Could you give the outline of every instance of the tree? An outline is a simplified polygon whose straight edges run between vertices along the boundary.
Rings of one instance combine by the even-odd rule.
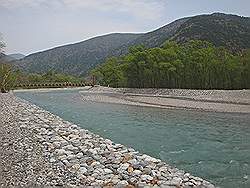
[[[1,32],[0,35],[0,54],[4,52],[5,43],[3,42],[1,36]]]
[[[124,78],[124,72],[122,69],[123,66],[119,64],[118,59],[116,58],[111,58],[107,59],[106,63],[94,69],[91,73],[92,76],[95,76],[97,82],[100,84],[108,86],[116,87],[123,86],[125,81]]]
[[[250,88],[250,49],[248,49],[248,51],[247,49],[239,59],[240,63],[242,66],[241,79],[242,77],[241,86],[243,88]]]
[[[242,55],[236,55],[223,47],[216,47],[209,42],[197,40],[192,40],[184,44],[178,44],[172,41],[166,41],[160,49],[159,47],[147,49],[142,46],[131,47],[128,54],[119,58],[111,58],[94,70],[94,74],[98,77],[99,83],[117,87],[131,87],[144,88],[148,87],[159,88],[177,88],[200,89],[235,89],[250,88],[250,51],[246,50]]]
[[[7,92],[15,86],[17,74],[18,73],[14,72],[11,66],[11,65],[4,64],[0,64],[0,89],[2,93],[6,93]]]
[[[6,93],[7,92],[14,87],[16,80],[16,72],[14,72],[11,65],[6,65],[2,57],[0,60],[0,90],[2,93]],[[4,51],[5,44],[1,39],[0,44],[0,53],[2,54]]]

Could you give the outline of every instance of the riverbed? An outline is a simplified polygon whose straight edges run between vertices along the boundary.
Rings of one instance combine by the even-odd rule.
[[[82,100],[79,90],[51,91],[35,92],[16,92],[15,95],[33,103],[61,117],[95,133],[119,143],[132,147],[144,153],[151,155],[179,168],[210,181],[219,187],[232,188],[236,187],[243,188],[250,187],[250,128],[249,124],[250,120],[249,114],[233,113],[204,112],[199,111],[155,108],[116,104],[101,103],[90,101]]]

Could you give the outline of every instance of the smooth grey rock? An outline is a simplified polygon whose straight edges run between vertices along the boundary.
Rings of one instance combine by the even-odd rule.
[[[121,180],[123,181],[119,181],[117,184],[117,187],[122,188],[128,185],[128,182],[125,180]]]
[[[80,168],[80,172],[83,174],[87,172],[88,171],[87,168],[86,168],[82,166]]]
[[[105,174],[109,174],[113,173],[113,171],[107,168],[103,169],[103,170]]]
[[[71,145],[64,146],[63,149],[73,151],[78,151],[79,149],[78,148],[73,146],[74,145],[69,144]]]
[[[141,180],[145,181],[149,181],[153,180],[153,177],[149,175],[141,175]]]
[[[50,158],[49,162],[50,161],[52,163],[56,162],[56,159],[54,158]]]
[[[67,159],[70,160],[72,160],[76,158],[76,156],[71,154],[69,154],[68,156],[67,154]]]
[[[83,157],[84,156],[82,152],[78,152],[80,153],[77,153],[76,157],[79,159]]]
[[[55,152],[57,155],[64,155],[66,151],[63,149],[56,149]]]
[[[139,170],[134,170],[132,173],[132,175],[139,176],[143,173]]]
[[[53,142],[53,146],[56,148],[60,148],[61,144],[61,142]]]
[[[119,173],[122,173],[127,170],[130,165],[127,163],[125,163],[121,165],[117,170]]]
[[[182,179],[179,177],[174,177],[170,182],[172,183],[169,185],[180,185],[182,183]]]
[[[132,184],[136,184],[138,180],[136,179],[138,178],[133,177],[131,178],[130,178],[129,182]]]

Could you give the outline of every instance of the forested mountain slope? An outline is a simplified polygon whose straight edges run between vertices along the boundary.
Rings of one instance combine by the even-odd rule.
[[[128,53],[128,49],[132,46],[140,45],[144,45],[146,48],[159,47],[167,40],[172,40],[182,44],[191,40],[205,40],[215,45],[216,47],[223,46],[234,52],[239,52],[243,49],[250,48],[250,18],[226,14],[217,13],[209,15],[202,15],[180,19],[149,33],[141,34],[111,34],[93,38],[79,43],[63,46],[37,53],[32,54],[15,63],[21,70],[34,73],[44,73],[50,70],[61,73],[65,73],[75,75],[85,75],[86,73],[97,65],[103,63],[107,57],[124,55]]]
[[[78,43],[59,47],[44,51],[32,54],[26,57],[20,61],[17,61],[16,64],[22,70],[29,72],[36,73],[44,73],[50,70],[52,70],[56,72],[65,73],[76,75],[81,75],[86,73],[87,71],[103,61],[111,52],[113,50],[117,48],[123,44],[135,39],[141,35],[137,34],[111,34],[103,36],[97,37]]]
[[[182,43],[186,42],[190,40],[204,40],[212,43],[216,46],[223,46],[233,51],[238,51],[242,49],[250,48],[250,18],[224,14],[218,13],[210,15],[206,15],[196,16],[189,19],[177,30],[175,35],[171,39],[176,41]]]

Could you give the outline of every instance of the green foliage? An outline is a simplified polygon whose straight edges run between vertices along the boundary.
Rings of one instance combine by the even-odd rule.
[[[136,45],[138,46],[133,46],[129,47],[129,53],[135,54],[133,53],[141,52],[145,50],[145,47],[142,45]]]
[[[0,92],[4,92],[3,93],[7,92],[14,87],[16,81],[17,73],[16,71],[13,71],[12,66],[4,63],[6,62],[2,59],[0,59]],[[5,45],[3,41],[1,40],[0,41],[0,55],[4,55],[1,53],[3,53]],[[1,39],[1,35],[0,38]]]
[[[123,65],[119,63],[117,58],[109,58],[103,66],[100,66],[95,69],[91,72],[93,76],[94,76],[98,79],[96,81],[103,85],[109,85],[113,87],[119,87],[124,86],[125,80],[125,78],[123,74],[122,67]]]
[[[67,82],[74,83],[79,83],[84,81],[83,78],[73,76],[65,74],[56,73],[53,71],[48,71],[47,73],[43,74],[26,74],[20,73],[18,74],[17,83],[20,84],[33,84],[50,83],[63,83]]]
[[[0,88],[1,92],[5,93],[6,92],[7,92],[14,87],[16,82],[17,72],[13,71],[12,67],[10,65],[4,64],[0,64]]]
[[[221,47],[217,48],[210,43],[205,41],[193,40],[181,45],[177,44],[176,42],[168,41],[163,44],[161,48],[155,48],[147,49],[137,46],[131,49],[128,55],[118,58],[113,58],[109,59],[102,65],[93,70],[92,73],[100,84],[105,85],[109,85],[115,87],[133,87],[144,88],[148,87],[161,88],[181,88],[204,89],[233,89],[250,88],[250,50],[245,52],[240,56],[233,55],[226,49]]]
[[[50,70],[50,71],[46,72],[48,73],[42,74],[44,75],[38,75],[38,77],[40,76],[41,78],[41,80],[39,81],[45,82],[43,81],[48,82],[80,82],[83,80],[78,77],[73,76],[65,74],[55,73],[55,72]]]

